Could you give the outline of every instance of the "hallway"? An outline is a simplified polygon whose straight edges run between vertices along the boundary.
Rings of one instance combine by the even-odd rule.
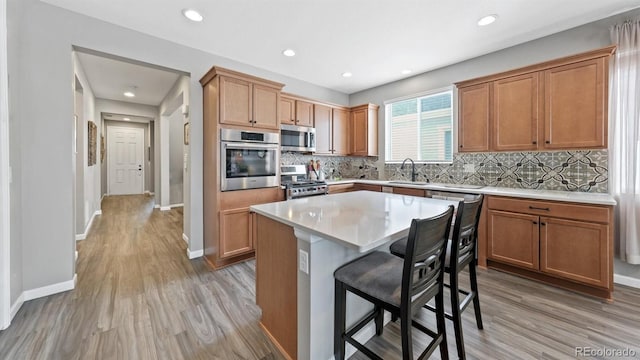
[[[153,198],[143,195],[106,197],[102,204],[103,215],[96,218],[87,239],[77,243],[79,255],[77,265],[78,282],[75,290],[27,302],[22,307],[7,330],[0,332],[0,359],[273,359],[280,359],[280,355],[258,327],[259,310],[255,304],[254,263],[248,262],[215,272],[210,271],[201,259],[187,260],[186,245],[182,238],[182,207],[162,212],[153,208]]]

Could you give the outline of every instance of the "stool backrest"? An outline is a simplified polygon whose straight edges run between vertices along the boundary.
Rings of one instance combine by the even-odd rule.
[[[407,243],[402,280],[401,311],[411,311],[411,315],[419,309],[430,299],[442,289],[447,240],[449,236],[454,209],[451,205],[447,211],[437,216],[425,219],[413,219],[411,225]]]
[[[477,232],[483,201],[483,195],[466,195],[464,201],[460,201],[457,209],[455,222],[452,237],[452,245],[450,257],[450,264],[448,264],[452,272],[458,268],[463,266],[475,259],[475,255],[477,240]]]

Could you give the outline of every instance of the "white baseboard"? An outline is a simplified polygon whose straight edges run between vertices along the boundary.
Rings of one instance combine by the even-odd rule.
[[[10,313],[10,321],[13,320],[13,319],[20,309],[24,303],[24,292],[20,294],[20,295],[16,300],[11,306]]]
[[[78,252],[76,249],[75,254],[75,262],[77,262],[78,256]]]
[[[640,279],[638,278],[627,276],[616,274],[614,274],[614,283],[640,289]]]
[[[161,206],[159,207],[161,211],[167,211],[171,210],[171,206]]]
[[[75,239],[77,240],[75,241],[85,240],[89,232],[93,222],[96,216],[101,215],[102,215],[102,213],[101,209],[99,209],[94,212],[85,229],[84,233],[80,234],[76,234]]]
[[[24,291],[22,295],[23,295],[24,301],[27,301],[51,295],[71,290],[75,288],[77,281],[77,274],[75,274],[72,280],[67,281],[42,287],[34,289]]]
[[[105,194],[102,194],[100,201],[101,203],[102,201],[107,195],[106,192]]]
[[[173,208],[184,207],[184,203],[180,203],[178,204],[173,204],[169,205],[169,208]]]
[[[148,191],[144,191],[145,196],[146,195],[149,195],[152,196],[156,194],[153,192]]]
[[[188,244],[189,244],[189,239],[187,235],[183,233],[182,236],[183,240]]]
[[[160,209],[160,205],[159,204],[155,204],[154,207],[156,209]]]
[[[193,252],[188,249],[187,250],[187,255],[189,259],[193,259],[201,257],[204,255],[203,250],[193,251]]]

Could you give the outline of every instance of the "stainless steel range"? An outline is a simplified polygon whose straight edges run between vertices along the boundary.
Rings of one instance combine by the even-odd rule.
[[[286,165],[281,167],[281,184],[285,186],[286,200],[312,196],[326,195],[328,192],[328,187],[326,181],[312,180],[307,179],[306,165]]]

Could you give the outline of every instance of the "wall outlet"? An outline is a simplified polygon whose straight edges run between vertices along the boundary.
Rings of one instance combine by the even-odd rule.
[[[303,250],[299,250],[299,270],[306,274],[309,274],[309,257],[308,252],[307,252]]]
[[[464,164],[464,166],[463,168],[465,173],[471,173],[475,172],[475,165],[473,164]]]

